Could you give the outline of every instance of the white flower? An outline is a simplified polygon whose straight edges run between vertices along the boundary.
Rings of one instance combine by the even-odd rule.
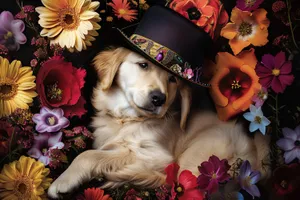
[[[254,105],[250,105],[250,112],[244,113],[244,115],[243,115],[245,119],[251,122],[249,127],[249,131],[252,132],[256,131],[258,128],[263,135],[264,135],[266,130],[266,125],[267,127],[270,123],[270,122],[263,114],[261,107],[256,108]]]

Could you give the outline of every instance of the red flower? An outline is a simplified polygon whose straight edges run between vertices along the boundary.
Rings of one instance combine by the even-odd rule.
[[[285,90],[286,86],[291,85],[294,79],[294,77],[291,73],[292,68],[292,64],[290,61],[286,61],[285,53],[283,52],[279,52],[275,57],[270,54],[267,54],[262,57],[262,59],[261,63],[258,63],[256,68],[256,72],[259,77],[260,77],[260,81],[261,85],[267,88],[271,87],[275,93],[281,93]]]
[[[37,91],[39,95],[41,102],[42,106],[45,106],[49,108],[55,108],[59,107],[64,110],[64,115],[67,117],[78,116],[82,116],[86,111],[84,108],[85,101],[81,94],[81,89],[84,85],[84,78],[87,72],[83,69],[78,69],[72,66],[72,63],[64,61],[62,57],[56,56],[43,63],[43,64],[38,73],[36,83],[37,81]]]
[[[277,195],[286,197],[286,199],[293,200],[299,199],[300,179],[300,164],[298,163],[294,163],[287,166],[286,165],[278,168],[274,170],[273,177],[273,181],[272,179],[274,189],[275,189]]]
[[[9,147],[9,142],[10,142],[13,131],[13,129],[14,129],[12,125],[5,121],[1,120],[0,123],[0,156],[3,156],[8,153]]]
[[[142,198],[138,197],[138,192],[134,189],[133,188],[128,191],[127,192],[125,196],[124,200],[142,200]]]
[[[84,195],[76,199],[79,200],[106,200],[110,199],[109,195],[104,195],[104,190],[97,188],[87,188],[89,189],[85,189],[84,194]]]
[[[171,200],[178,198],[178,200],[185,200],[189,199],[200,200],[204,199],[204,195],[197,189],[197,179],[189,170],[185,170],[180,173],[179,178],[177,181],[177,176],[179,169],[179,165],[175,163],[172,163],[165,168],[165,171],[167,175],[166,181],[167,183],[168,184],[172,186],[171,195]]]
[[[221,160],[217,157],[213,155],[209,158],[208,162],[206,161],[200,164],[202,165],[198,167],[200,174],[202,175],[199,175],[197,181],[200,189],[202,189],[207,190],[209,194],[211,194],[217,191],[220,183],[225,182],[223,181],[228,181],[230,177],[231,176],[227,173],[230,168],[230,165],[229,165],[227,160],[225,159]]]
[[[223,6],[222,2],[219,0],[173,0],[170,4],[170,8],[171,8],[185,17],[191,21],[198,26],[202,28],[213,38],[214,38],[216,33],[218,36],[218,33],[223,26],[228,22],[228,15],[226,11]]]

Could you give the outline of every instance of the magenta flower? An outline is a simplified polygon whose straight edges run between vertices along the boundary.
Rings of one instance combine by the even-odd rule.
[[[38,136],[34,136],[34,143],[32,147],[27,153],[30,156],[37,159],[46,165],[47,165],[50,163],[51,157],[51,150],[56,149],[61,149],[64,147],[64,143],[61,142],[62,136],[62,132],[61,132],[53,134],[54,133],[47,133],[39,134]]]
[[[12,14],[8,11],[2,11],[0,15],[0,44],[1,44],[7,47],[7,49],[11,50],[12,51],[17,50],[20,48],[20,44],[25,44],[27,40],[25,34],[24,36],[23,32],[25,28],[25,25],[23,21],[17,19],[15,20]]]
[[[56,132],[63,128],[66,128],[68,125],[69,127],[69,120],[65,117],[63,116],[64,114],[63,110],[60,108],[56,108],[52,110],[46,107],[42,107],[39,114],[34,114],[32,119],[36,124],[36,129],[39,133],[48,132]]]
[[[236,5],[236,7],[240,9],[240,10],[247,11],[252,11],[257,9],[264,0],[237,0]]]
[[[201,174],[198,177],[197,182],[199,186],[200,190],[201,189],[207,190],[209,194],[211,194],[217,191],[219,187],[219,183],[225,182],[225,181],[229,180],[230,176],[228,173],[229,168],[230,170],[230,165],[229,165],[227,160],[225,159],[221,160],[217,157],[213,155],[209,159],[209,160],[202,163],[201,164],[198,168]]]
[[[271,87],[275,93],[281,93],[285,90],[286,86],[291,85],[294,79],[294,77],[291,73],[292,68],[292,64],[290,61],[286,61],[285,53],[283,52],[279,52],[275,57],[270,54],[265,54],[262,58],[262,59],[261,63],[258,63],[256,67],[256,72],[259,77],[260,77],[260,81],[261,85],[267,88]]]
[[[253,196],[260,197],[260,193],[259,190],[255,184],[260,180],[261,174],[259,171],[253,171],[251,170],[251,166],[248,160],[247,160],[243,162],[240,168],[239,180],[241,187],[251,195]]]
[[[262,106],[267,98],[268,98],[268,92],[266,88],[262,87],[260,91],[256,94],[254,96],[252,99],[252,101],[256,104],[254,105],[258,108]]]
[[[284,138],[279,139],[276,143],[279,147],[285,151],[284,156],[286,165],[287,164],[291,162],[295,159],[298,158],[299,162],[300,160],[300,125],[298,126],[297,126],[295,130],[294,130],[287,128],[283,128],[282,130],[284,137]]]
[[[185,77],[189,79],[191,79],[194,75],[193,70],[190,68],[186,68],[183,73],[184,77]]]

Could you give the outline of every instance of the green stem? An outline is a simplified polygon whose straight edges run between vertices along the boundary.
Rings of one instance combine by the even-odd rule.
[[[279,135],[278,131],[280,123],[279,121],[279,117],[278,102],[278,94],[276,94],[275,99],[275,119],[276,125],[275,129],[277,137],[279,137]]]
[[[296,48],[299,49],[299,48],[295,39],[292,22],[290,14],[291,7],[290,2],[291,1],[287,0],[286,1],[288,12],[288,18],[290,29],[293,42]]]

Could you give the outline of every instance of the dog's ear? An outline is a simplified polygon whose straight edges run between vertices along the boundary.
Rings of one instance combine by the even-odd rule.
[[[179,83],[179,88],[181,99],[181,111],[180,128],[183,130],[185,130],[186,123],[190,109],[192,98],[191,92],[191,88],[186,84],[184,84],[181,80]]]
[[[101,52],[94,58],[93,63],[96,70],[98,74],[100,81],[100,83],[102,90],[106,90],[110,88],[112,84],[119,67],[121,65],[125,58],[130,52],[129,50],[122,47],[118,47],[120,48],[116,48],[105,50]]]

